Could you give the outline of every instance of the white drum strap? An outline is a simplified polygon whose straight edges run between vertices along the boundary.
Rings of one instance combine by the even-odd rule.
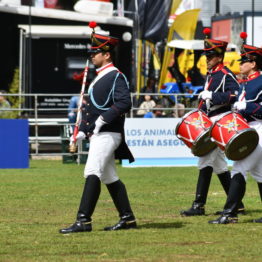
[[[203,127],[205,129],[203,118],[202,114],[203,113],[199,112],[202,129]]]
[[[222,141],[222,143],[217,141],[217,142],[223,146],[225,146],[225,142],[223,138],[223,136],[221,130],[223,128],[220,128],[224,126],[220,125],[219,131],[220,137]]]
[[[187,131],[190,139],[187,141],[194,142],[194,140],[192,138],[191,131],[190,133],[189,127],[190,121],[189,123],[185,122],[186,124]]]
[[[237,131],[237,121],[236,123],[237,119],[239,119],[235,113],[233,113],[234,129],[236,133]]]

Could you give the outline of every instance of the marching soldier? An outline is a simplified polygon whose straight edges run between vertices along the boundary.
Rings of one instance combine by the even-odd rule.
[[[204,55],[206,56],[207,66],[207,71],[208,69],[204,90],[199,94],[199,98],[203,101],[201,108],[211,119],[214,122],[221,114],[231,110],[231,104],[235,101],[235,97],[239,89],[239,84],[234,74],[226,67],[223,64],[224,55],[227,47],[227,42],[206,38],[204,41]],[[213,171],[217,174],[221,184],[225,192],[228,193],[230,182],[230,175],[224,153],[217,147],[205,156],[199,157],[198,165],[199,173],[196,191],[195,199],[193,202],[192,207],[187,210],[181,211],[181,216],[198,216],[205,215],[205,206],[212,175]],[[204,31],[207,37],[210,33],[210,30],[206,28]],[[244,211],[244,206],[242,204],[239,212]]]
[[[261,199],[262,201],[262,121],[262,77],[261,73],[262,67],[262,49],[252,46],[243,44],[242,46],[240,64],[240,73],[246,77],[241,83],[241,86],[239,94],[238,101],[234,103],[233,108],[239,112],[248,122],[250,127],[255,128],[259,136],[259,143],[253,152],[242,160],[236,161],[233,163],[233,167],[231,173],[232,177],[229,191],[222,215],[217,219],[209,221],[210,224],[221,224],[236,223],[238,222],[237,211],[238,204],[240,203],[245,193],[246,187],[247,172],[250,172],[253,177],[257,181]],[[246,38],[247,34],[243,32],[239,35],[243,38]],[[262,218],[254,220],[254,222],[262,223]]]
[[[77,137],[78,142],[89,136],[90,144],[88,157],[84,172],[85,184],[76,218],[76,222],[69,227],[59,230],[63,234],[88,231],[92,231],[91,218],[97,203],[100,193],[101,182],[105,184],[113,200],[115,206],[119,214],[120,220],[115,225],[103,228],[107,231],[125,229],[136,228],[136,220],[130,205],[125,185],[123,183],[116,174],[115,158],[124,159],[129,159],[130,162],[135,161],[125,142],[124,137],[124,130],[125,114],[131,109],[131,100],[129,87],[125,76],[113,64],[114,49],[119,40],[113,37],[96,34],[94,30],[96,22],[90,22],[93,31],[91,39],[92,45],[90,52],[92,62],[97,68],[97,76],[91,83],[89,87],[87,102],[82,114],[82,120]]]

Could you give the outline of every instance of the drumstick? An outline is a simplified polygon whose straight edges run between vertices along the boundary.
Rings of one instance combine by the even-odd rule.
[[[86,65],[84,71],[83,79],[82,80],[82,84],[79,101],[77,112],[77,116],[75,125],[73,135],[73,140],[71,143],[70,141],[69,150],[72,154],[73,153],[76,151],[76,137],[78,133],[80,124],[81,122],[81,111],[83,100],[84,95],[85,91],[87,76],[89,68],[89,57],[86,61]]]
[[[204,100],[202,98],[198,106],[198,110],[200,110],[201,106],[202,107]]]
[[[239,101],[243,101],[245,98],[246,93],[247,92],[243,91],[240,96],[239,99]]]
[[[202,106],[204,101],[202,98],[198,106],[198,109],[199,111]],[[213,80],[212,77],[210,81],[208,84],[207,88],[204,90],[208,90]]]

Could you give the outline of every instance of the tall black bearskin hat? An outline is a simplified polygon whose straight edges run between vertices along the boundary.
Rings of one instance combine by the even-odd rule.
[[[97,23],[93,21],[92,21],[89,23],[89,27],[93,29],[93,31],[91,35],[91,47],[88,51],[89,54],[102,52],[113,51],[116,45],[117,46],[119,42],[119,39],[116,38],[111,36],[107,36],[95,33],[95,30],[94,30],[97,25]]]
[[[203,32],[206,36],[205,40],[204,41],[204,52],[201,54],[204,55],[208,56],[213,55],[224,55],[225,52],[227,47],[228,43],[224,41],[211,39],[209,38],[211,31],[209,28],[205,28],[203,31]]]
[[[253,46],[245,44],[245,39],[247,38],[247,34],[246,32],[242,32],[241,31],[240,36],[243,40],[243,43],[241,47],[241,52],[240,57],[241,55],[240,63],[249,62],[255,61],[257,65],[258,69],[262,70],[262,48],[260,48]]]

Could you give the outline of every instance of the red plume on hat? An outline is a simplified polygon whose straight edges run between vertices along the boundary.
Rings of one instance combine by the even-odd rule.
[[[228,43],[224,41],[212,39],[210,38],[211,30],[210,28],[205,28],[203,31],[206,37],[204,41],[204,51],[206,51],[202,54],[209,56],[207,55],[219,55],[223,54],[226,50],[226,48]]]
[[[98,24],[94,21],[90,21],[89,23],[89,27],[93,29],[93,33],[94,31],[94,30],[97,25]]]
[[[240,38],[242,38],[243,42],[244,43],[247,37],[248,36],[246,32],[241,32],[240,34]]]
[[[104,51],[110,51],[114,49],[114,47],[118,44],[119,40],[116,38],[115,37],[98,34],[94,31],[95,27],[97,27],[97,23],[94,21],[90,21],[89,23],[89,27],[93,29],[91,36],[91,43],[92,45],[89,51],[87,51],[91,54],[92,53]]]
[[[245,44],[245,40],[247,37],[248,36],[246,32],[242,32],[241,31],[240,36],[243,40],[243,42],[241,48],[241,59],[238,61],[244,62],[251,61],[255,61],[257,65],[257,66],[261,71],[262,67],[262,48]]]
[[[94,21],[90,21],[89,24],[90,29],[91,28],[95,28],[97,25],[98,24]]]
[[[211,29],[209,28],[205,28],[203,31],[203,32],[206,36],[207,39],[209,37],[211,33]]]
[[[246,32],[241,32],[239,35],[242,40],[241,50],[240,50],[243,55],[245,52],[245,48],[244,47],[245,41],[247,37],[248,36]]]

